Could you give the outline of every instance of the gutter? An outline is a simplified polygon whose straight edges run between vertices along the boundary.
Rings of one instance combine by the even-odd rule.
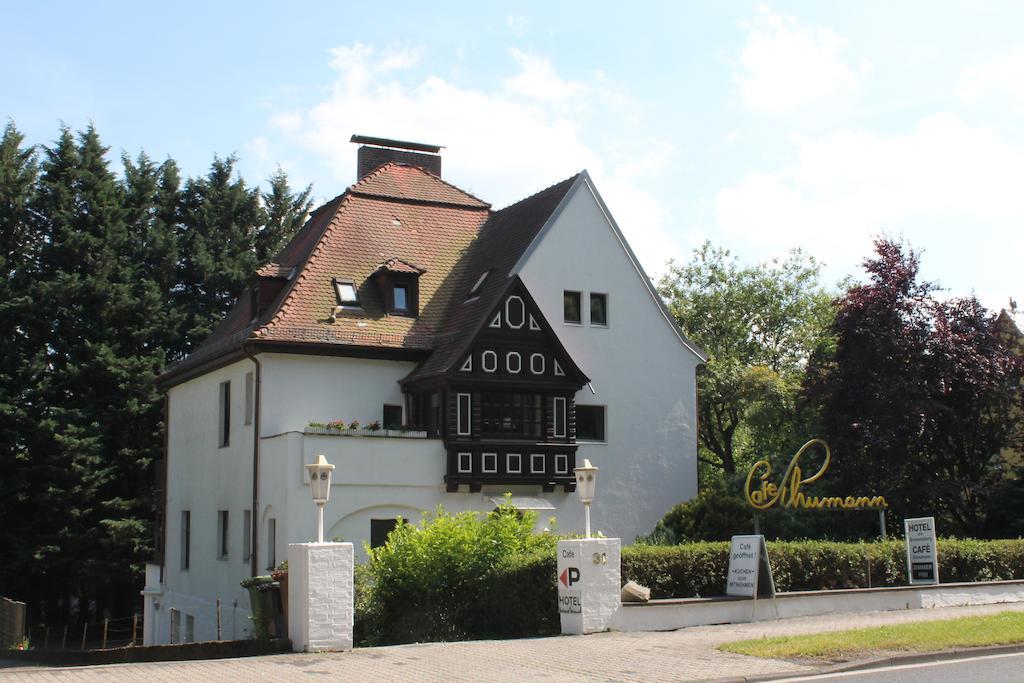
[[[243,344],[242,351],[254,364],[255,368],[254,378],[253,433],[253,448],[252,459],[253,467],[252,478],[253,482],[252,497],[250,565],[250,575],[254,577],[258,575],[258,555],[259,507],[259,481],[260,447],[261,388],[261,363],[253,353],[251,344]]]

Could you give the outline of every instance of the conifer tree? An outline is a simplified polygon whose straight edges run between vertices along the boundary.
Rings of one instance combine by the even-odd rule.
[[[312,207],[312,185],[307,185],[305,189],[293,193],[289,185],[287,174],[279,167],[268,179],[269,191],[261,193],[267,216],[265,224],[257,236],[256,245],[257,264],[261,264],[273,258],[303,225]]]

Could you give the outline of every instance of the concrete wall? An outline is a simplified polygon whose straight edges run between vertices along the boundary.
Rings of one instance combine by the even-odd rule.
[[[648,533],[672,506],[697,494],[695,354],[682,345],[624,248],[617,233],[586,182],[567,198],[565,206],[522,265],[519,274],[573,359],[591,379],[595,394],[586,387],[576,395],[577,404],[606,405],[606,443],[580,445],[576,462],[588,457],[599,468],[598,491],[592,510],[594,528],[629,543],[639,534]],[[592,292],[608,294],[608,324],[606,328],[590,324],[588,295]],[[582,292],[582,324],[564,323],[563,292],[567,290]],[[562,530],[581,529],[580,513],[574,510],[570,517],[559,522]]]
[[[945,584],[941,585],[779,593],[776,600],[758,599],[755,606],[753,600],[720,598],[673,600],[657,600],[646,603],[623,603],[612,630],[629,631],[664,631],[693,626],[727,623],[741,623],[777,617],[786,618],[803,616],[955,606],[1024,602],[1024,580],[993,582]]]

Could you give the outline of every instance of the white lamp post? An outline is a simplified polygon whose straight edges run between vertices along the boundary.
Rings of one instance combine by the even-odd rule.
[[[584,465],[574,468],[577,485],[577,493],[584,506],[585,512],[585,525],[586,539],[591,537],[590,512],[589,508],[595,494],[596,484],[596,478],[599,468],[592,465],[588,459],[584,459]]]
[[[329,464],[323,454],[319,454],[315,463],[304,465],[309,473],[312,498],[318,509],[318,543],[323,543],[323,516],[324,506],[328,501],[330,492],[331,474],[335,468],[334,464]]]

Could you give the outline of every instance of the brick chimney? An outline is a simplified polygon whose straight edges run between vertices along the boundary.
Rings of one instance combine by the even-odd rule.
[[[356,135],[352,135],[350,142],[362,144],[357,153],[357,181],[389,162],[396,162],[420,167],[441,178],[441,157],[439,153],[441,146]]]

